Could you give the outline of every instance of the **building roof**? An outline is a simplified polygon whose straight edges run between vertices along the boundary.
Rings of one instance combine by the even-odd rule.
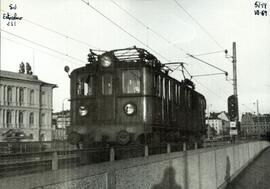
[[[22,73],[11,72],[11,71],[0,70],[0,78],[4,78],[13,80],[14,79],[24,81],[33,82],[44,85],[50,86],[54,88],[58,86],[55,84],[48,83],[38,79],[39,78],[35,75],[26,74]]]
[[[210,112],[210,115],[208,119],[212,119],[223,120],[220,116],[222,114],[223,114],[228,117],[228,116],[227,112],[223,111],[219,112]]]
[[[221,113],[211,112],[210,113],[209,119],[221,119],[217,116]]]

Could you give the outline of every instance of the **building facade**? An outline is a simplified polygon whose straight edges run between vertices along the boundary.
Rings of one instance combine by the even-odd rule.
[[[229,135],[230,123],[229,118],[227,113],[223,111],[223,112],[216,113],[212,112],[210,113],[209,117],[206,118],[206,123],[208,126],[208,136],[212,135],[212,130],[209,134],[211,128],[215,129],[216,133],[214,133],[218,136],[225,136]]]
[[[53,121],[52,119],[53,127],[56,129],[53,132],[53,140],[60,140],[62,141],[67,139],[66,130],[66,128],[70,126],[70,111],[66,110],[65,111],[57,112],[53,113]]]
[[[270,132],[270,114],[266,114],[260,115],[262,114],[257,115],[250,113],[246,113],[242,115],[241,126],[242,132],[244,136],[249,137],[261,137],[265,135],[269,132]]]
[[[50,141],[52,138],[52,107],[53,103],[52,99],[53,93],[53,89],[56,85],[44,82],[38,79],[37,75],[32,75],[32,72],[23,73],[25,72],[20,70],[20,73],[11,72],[2,70],[0,73],[0,142],[7,141],[13,138],[22,139],[22,141]],[[20,133],[17,136],[16,133]]]

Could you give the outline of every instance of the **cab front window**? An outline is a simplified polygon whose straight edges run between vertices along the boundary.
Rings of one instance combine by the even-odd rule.
[[[105,95],[112,95],[112,75],[110,74],[104,74],[102,77],[102,94]]]
[[[138,70],[126,70],[122,72],[122,90],[123,94],[135,94],[140,93],[140,84],[141,72]]]

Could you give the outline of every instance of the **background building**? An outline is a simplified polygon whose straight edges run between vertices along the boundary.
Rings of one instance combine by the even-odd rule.
[[[0,141],[7,141],[13,139],[28,141],[50,141],[52,138],[52,106],[53,102],[52,101],[53,89],[56,85],[44,82],[38,79],[37,75],[32,75],[31,68],[27,63],[26,72],[25,74],[23,62],[22,64],[19,73],[1,70],[0,73]]]
[[[55,128],[53,132],[53,140],[66,140],[67,138],[66,132],[66,128],[70,126],[70,111],[68,110],[63,111],[54,113],[53,114],[52,123],[54,128]]]
[[[270,114],[265,114],[261,115],[261,114],[256,115],[251,113],[246,113],[242,115],[242,118],[241,127],[243,135],[247,137],[259,137],[266,136],[270,131]]]
[[[206,118],[207,129],[207,133],[208,137],[209,138],[217,136],[227,136],[229,135],[230,123],[228,115],[225,111],[217,113],[213,112],[210,113],[209,117]],[[213,130],[214,128],[215,132]]]

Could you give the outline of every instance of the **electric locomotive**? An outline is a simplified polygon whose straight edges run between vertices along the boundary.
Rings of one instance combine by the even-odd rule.
[[[194,85],[191,81],[187,79],[179,81],[169,76],[162,63],[153,55],[144,49],[135,47],[131,48],[112,50],[99,55],[90,50],[88,57],[89,64],[72,71],[70,75],[70,83],[71,125],[68,131],[68,141],[72,144],[77,144],[81,143],[86,146],[101,144],[119,144],[124,145],[132,143],[141,143],[139,144],[152,143],[190,141],[199,142],[205,132],[205,114],[206,102],[204,96],[194,90]]]

